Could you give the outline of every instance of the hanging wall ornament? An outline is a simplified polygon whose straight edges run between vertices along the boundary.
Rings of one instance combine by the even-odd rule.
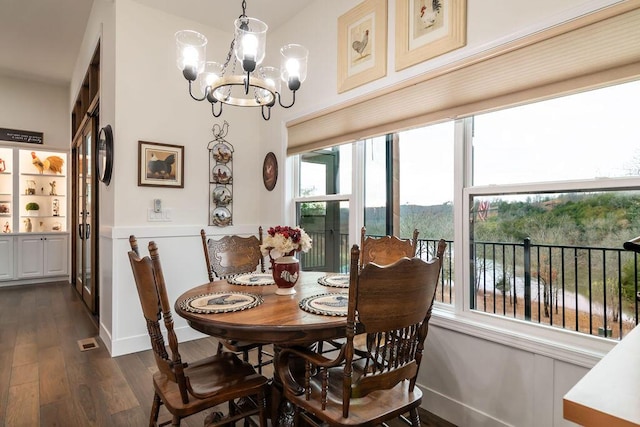
[[[233,162],[233,146],[225,140],[229,126],[225,120],[222,126],[215,124],[212,129],[214,139],[208,143],[209,157],[209,225],[224,227],[232,224],[233,180],[232,164]]]

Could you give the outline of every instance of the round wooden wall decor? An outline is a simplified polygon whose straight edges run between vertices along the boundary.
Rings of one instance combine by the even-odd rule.
[[[278,176],[278,165],[276,157],[273,152],[269,152],[266,156],[264,160],[263,167],[263,182],[265,187],[268,191],[272,191],[276,184]]]

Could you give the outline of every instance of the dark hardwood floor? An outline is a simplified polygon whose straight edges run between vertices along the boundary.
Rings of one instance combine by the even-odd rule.
[[[97,327],[73,288],[67,283],[47,284],[0,288],[0,426],[12,427],[55,426],[73,427],[98,426],[147,426],[153,394],[151,375],[156,369],[152,353],[148,351],[112,358],[98,337]],[[202,358],[214,352],[217,347],[216,339],[208,338],[180,344],[180,353],[185,361]],[[426,427],[456,427],[451,424],[428,413],[421,412],[422,425]],[[202,426],[206,412],[184,419],[182,425],[190,427]],[[96,337],[99,347],[81,352],[78,340]]]

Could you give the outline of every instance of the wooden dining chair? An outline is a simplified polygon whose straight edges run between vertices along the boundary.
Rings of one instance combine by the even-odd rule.
[[[366,227],[361,227],[361,236],[360,257],[358,267],[360,270],[365,265],[371,262],[381,265],[386,265],[391,264],[404,257],[411,258],[415,256],[417,247],[418,230],[414,228],[413,237],[410,239],[401,239],[395,236],[386,235],[388,236],[376,237],[366,236]],[[318,350],[321,352],[330,352],[340,348],[343,344],[343,340],[327,340],[327,341],[318,343]],[[363,337],[356,337],[356,348],[360,347],[359,343]],[[330,346],[325,347],[325,342]]]
[[[241,274],[255,272],[260,265],[260,272],[265,273],[264,259],[260,249],[263,238],[263,229],[259,226],[258,233],[258,237],[254,236],[243,237],[236,235],[227,235],[217,240],[208,238],[204,229],[201,230],[201,235],[205,259],[209,279],[212,283],[216,278],[224,279]]]
[[[172,319],[171,306],[168,299],[157,247],[153,241],[149,243],[149,255],[140,259],[138,245],[135,236],[130,236],[131,250],[128,254],[158,370],[153,376],[154,394],[149,425],[154,426],[158,425],[159,406],[164,405],[172,416],[171,425],[179,427],[181,419],[228,402],[229,412],[227,416],[208,425],[210,427],[218,426],[254,415],[258,415],[260,426],[266,427],[266,390],[267,378],[257,373],[251,365],[239,359],[234,353],[226,352],[194,362],[186,363],[182,361]],[[170,346],[167,350],[160,324],[162,318]],[[233,401],[243,398],[244,404],[240,406]]]
[[[417,241],[419,233],[417,229],[414,229],[412,239],[401,239],[395,236],[386,235],[388,236],[376,237],[366,236],[366,227],[362,227],[361,232],[360,258],[359,267],[361,269],[365,265],[371,262],[381,265],[387,265],[392,263],[403,257],[407,257],[411,258],[415,256],[417,247]]]
[[[285,348],[280,351],[276,365],[278,374],[282,380],[284,396],[294,407],[297,422],[301,416],[305,422],[313,424],[325,423],[334,426],[376,425],[409,412],[411,424],[416,427],[420,425],[417,409],[422,401],[422,393],[416,384],[441,266],[439,259],[426,261],[416,258],[403,258],[390,265],[367,264],[359,271],[358,266],[361,253],[355,244],[351,250],[350,279],[346,335],[346,341],[335,358],[330,358],[306,348]],[[354,357],[354,338],[358,332],[366,334],[367,356],[356,361]],[[290,358],[303,358],[306,374],[294,376],[290,369]]]
[[[200,231],[208,276],[211,283],[217,279],[224,279],[241,274],[255,272],[260,265],[260,272],[265,273],[264,260],[260,248],[263,238],[263,230],[261,225],[258,230],[258,236],[243,237],[235,235],[224,236],[218,240],[208,238],[204,229]],[[219,353],[225,349],[242,355],[244,361],[250,361],[250,350],[256,350],[257,363],[254,365],[261,374],[263,366],[271,364],[273,355],[265,350],[262,344],[232,340],[219,339],[218,348]]]

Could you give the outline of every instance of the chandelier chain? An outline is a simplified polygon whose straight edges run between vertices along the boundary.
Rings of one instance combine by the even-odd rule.
[[[242,15],[240,15],[240,18],[245,17],[247,17],[246,12],[246,0],[243,0],[242,5]]]

